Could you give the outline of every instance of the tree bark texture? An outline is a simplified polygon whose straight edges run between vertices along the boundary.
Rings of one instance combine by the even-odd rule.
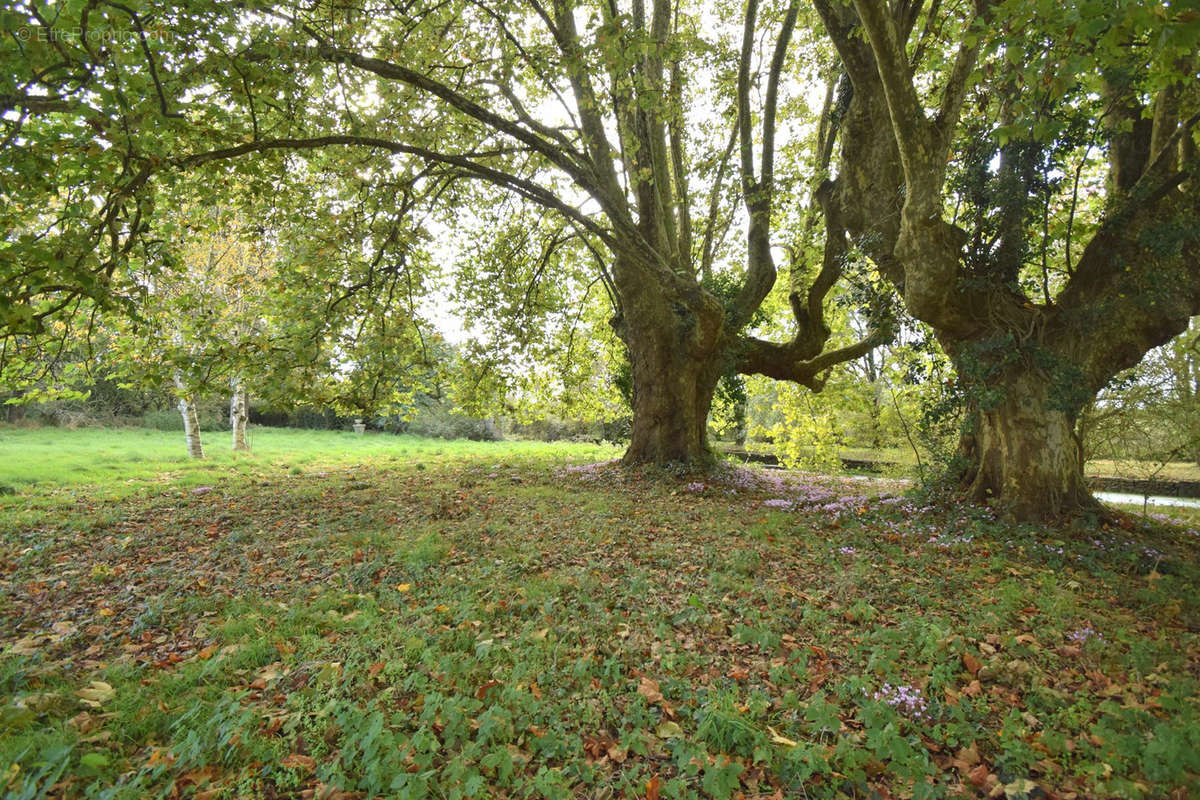
[[[631,365],[633,421],[630,444],[622,461],[627,465],[680,463],[701,467],[710,465],[713,457],[707,443],[707,420],[718,380],[725,368],[724,314],[719,304],[706,293],[696,292],[666,300],[657,292],[630,292],[623,298],[623,312],[614,324],[627,347]]]
[[[188,454],[191,458],[200,459],[204,458],[199,422],[195,402],[191,397],[178,399],[178,407],[183,419],[186,446]]]
[[[1082,445],[1076,429],[1078,410],[1064,407],[1054,393],[1051,378],[1038,372],[1022,370],[1005,378],[1002,398],[992,406],[978,409],[962,438],[962,454],[967,457],[968,466],[963,476],[963,484],[971,498],[980,502],[1000,501],[1002,511],[1022,520],[1047,520],[1083,510],[1096,510],[1100,507],[1092,497],[1084,479]]]
[[[232,389],[230,407],[230,418],[232,446],[233,451],[248,451],[250,447],[247,434],[248,412],[248,401],[244,383],[239,377],[232,380]]]

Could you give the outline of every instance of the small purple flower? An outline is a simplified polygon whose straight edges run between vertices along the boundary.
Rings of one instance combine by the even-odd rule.
[[[691,482],[687,484],[686,489],[688,492],[695,493],[702,493],[705,489],[705,484],[702,482]]]
[[[853,546],[844,546],[839,548],[839,552],[844,555],[851,555],[855,554],[856,550]]]
[[[1098,632],[1089,626],[1086,626],[1067,634],[1067,638],[1074,643],[1082,645],[1090,639],[1094,638],[1098,640],[1103,640],[1103,636]]]
[[[920,688],[906,685],[893,686],[889,683],[885,683],[879,690],[870,695],[872,699],[886,703],[903,715],[907,716],[916,721],[928,719],[928,704]]]
[[[793,506],[793,501],[782,498],[772,498],[763,501],[763,506],[768,508],[789,509]]]

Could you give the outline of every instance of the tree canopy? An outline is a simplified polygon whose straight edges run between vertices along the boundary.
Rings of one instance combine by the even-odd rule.
[[[20,4],[7,12],[4,176],[5,365],[22,365],[18,344],[45,340],[46,323],[92,307],[138,309],[173,231],[162,207],[180,181],[192,182],[192,204],[220,205],[235,174],[239,193],[268,201],[293,234],[296,285],[277,286],[293,324],[344,304],[332,289],[355,287],[379,328],[360,327],[364,351],[336,355],[376,374],[407,357],[386,348],[416,309],[420,279],[397,298],[393,279],[423,270],[375,270],[371,254],[395,264],[440,257],[437,249],[410,247],[431,229],[397,220],[432,213],[445,236],[481,231],[457,275],[458,295],[495,334],[476,360],[486,363],[533,343],[515,320],[525,312],[596,341],[605,316],[627,352],[634,423],[627,463],[707,460],[706,420],[721,376],[755,373],[821,390],[832,367],[870,352],[893,335],[892,290],[910,315],[930,325],[958,371],[970,422],[963,438],[963,481],[979,497],[1008,497],[1027,513],[1087,506],[1076,425],[1081,408],[1113,377],[1182,329],[1200,306],[1196,232],[1197,14],[1172,5],[1103,0],[953,3],[791,2],[728,4],[465,0],[446,3]],[[860,338],[835,336],[828,311],[836,297],[857,297]],[[362,263],[366,282],[338,272],[343,261]],[[297,376],[317,352],[295,343]]]

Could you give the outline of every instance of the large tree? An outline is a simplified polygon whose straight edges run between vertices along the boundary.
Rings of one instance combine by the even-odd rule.
[[[1194,14],[1118,0],[1073,3],[983,2],[965,12],[937,3],[889,3],[862,0],[846,5],[821,0],[816,4],[845,68],[851,88],[834,193],[850,211],[848,226],[902,296],[909,313],[931,325],[958,370],[969,415],[963,438],[963,485],[978,499],[1000,499],[1020,518],[1046,517],[1095,507],[1084,481],[1076,424],[1080,410],[1114,376],[1181,331],[1200,308],[1200,188],[1194,139],[1198,105],[1195,52],[1198,32]],[[1080,176],[1095,168],[1095,153],[1103,155],[1105,177],[1093,203],[1079,196]]]
[[[829,367],[864,350],[877,339],[822,353],[829,336],[821,307],[841,267],[835,256],[812,277],[800,262],[792,287],[796,335],[784,345],[755,341],[745,331],[777,279],[771,222],[778,211],[776,133],[789,49],[800,12],[799,0],[763,10],[752,0],[741,13],[666,0],[646,3],[508,2],[461,1],[448,3],[273,4],[254,13],[215,2],[142,9],[133,22],[168,28],[170,36],[143,38],[126,55],[140,65],[134,73],[149,99],[139,121],[166,120],[145,142],[125,129],[114,144],[137,169],[122,185],[125,196],[137,194],[145,172],[190,168],[267,151],[350,147],[378,153],[377,170],[392,170],[398,158],[419,160],[458,177],[481,180],[554,211],[587,242],[616,305],[613,326],[628,348],[633,380],[634,428],[626,462],[707,461],[706,422],[718,378],[733,369],[760,372],[818,387]],[[713,292],[703,279],[716,271],[721,230],[745,219],[744,262],[728,292]],[[78,23],[29,13],[40,28]],[[107,63],[102,53],[84,53],[81,61]],[[120,106],[100,96],[104,109]]]

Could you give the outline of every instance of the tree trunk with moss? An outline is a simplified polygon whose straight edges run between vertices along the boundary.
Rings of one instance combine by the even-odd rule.
[[[617,323],[617,328],[627,345],[632,375],[633,424],[630,443],[622,462],[628,465],[682,463],[705,467],[713,461],[707,439],[707,422],[716,387],[724,366],[723,311],[714,299],[696,292],[689,307],[683,298],[667,303],[650,296],[632,297],[626,300],[624,313]]]
[[[1098,508],[1084,480],[1082,447],[1076,428],[1078,410],[1066,407],[1056,398],[1050,378],[1035,371],[1020,371],[1003,382],[1004,396],[992,405],[978,409],[963,435],[963,454],[968,457],[968,466],[962,482],[970,497],[979,502],[1002,501],[1005,511],[1020,519],[1053,518],[1068,512]]]
[[[1021,159],[1046,152],[1033,137],[993,145],[989,139],[982,157],[992,194],[984,194],[974,234],[945,219],[947,166],[961,137],[960,121],[981,37],[965,36],[933,100],[919,96],[912,54],[940,52],[926,37],[935,26],[918,26],[922,3],[892,5],[855,0],[848,6],[820,0],[816,4],[854,87],[848,117],[868,135],[844,138],[838,180],[844,208],[876,208],[869,217],[848,215],[848,227],[900,294],[909,313],[930,325],[955,363],[971,415],[961,448],[968,461],[963,487],[976,498],[991,500],[1023,519],[1045,519],[1095,510],[1097,505],[1086,488],[1076,423],[1079,411],[1116,375],[1186,328],[1189,316],[1200,311],[1200,164],[1190,143],[1197,99],[1170,80],[1145,107],[1142,95],[1129,85],[1110,86],[1109,111],[1096,135],[1109,139],[1110,163],[1106,210],[1077,260],[1065,255],[1065,283],[1053,296],[1044,275],[1040,301],[1021,284],[1034,238],[1030,223],[1041,161]],[[1006,100],[1003,75],[997,75],[990,93],[974,99],[999,105],[997,113],[1011,122],[1020,79],[1013,78]],[[903,202],[897,214],[888,212],[887,202]],[[888,139],[871,138],[870,131],[888,131]],[[989,4],[979,3],[976,13],[987,16]]]

